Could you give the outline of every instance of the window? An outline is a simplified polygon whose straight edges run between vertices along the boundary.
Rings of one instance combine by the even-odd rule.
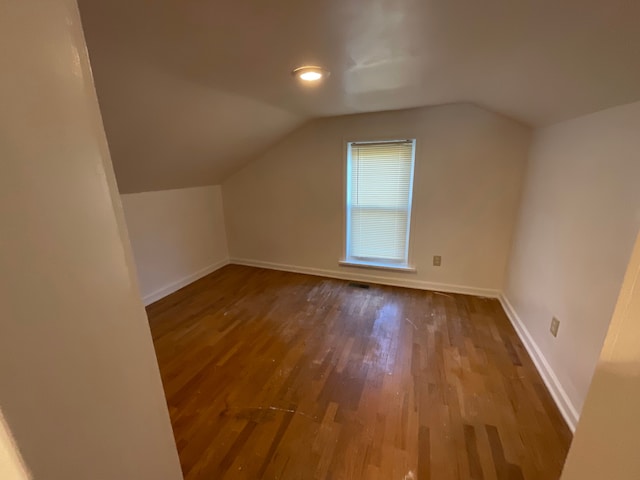
[[[348,143],[347,162],[346,224],[346,259],[343,263],[408,269],[408,256],[415,145],[415,140],[399,140],[380,142],[352,142]]]

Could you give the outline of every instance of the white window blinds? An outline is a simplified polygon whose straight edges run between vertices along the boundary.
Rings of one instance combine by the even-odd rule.
[[[372,143],[352,143],[348,144],[347,199],[347,260],[363,262],[406,265],[408,260],[408,247],[413,175],[415,140]]]

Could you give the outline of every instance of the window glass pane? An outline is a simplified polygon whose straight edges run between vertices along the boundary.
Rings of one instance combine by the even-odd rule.
[[[363,258],[382,259],[397,262],[404,260],[405,256],[405,251],[407,220],[407,210],[398,211],[386,209],[368,208],[353,208],[352,213],[352,225],[351,229],[352,239],[352,245],[351,256],[355,258]]]
[[[348,256],[355,259],[396,263],[406,263],[407,258],[411,188],[414,152],[414,142],[410,141],[363,144],[353,143],[349,145],[349,190],[347,212],[349,237],[347,243]]]

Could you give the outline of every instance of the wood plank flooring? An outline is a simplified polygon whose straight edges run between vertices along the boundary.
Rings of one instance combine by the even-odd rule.
[[[148,307],[150,323],[185,479],[248,479],[521,480],[553,480],[558,478],[572,437],[497,300],[373,285],[368,289],[353,287],[346,281],[230,265]]]

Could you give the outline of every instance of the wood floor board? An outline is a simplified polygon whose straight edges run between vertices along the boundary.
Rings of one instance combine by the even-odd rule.
[[[147,307],[152,333],[185,479],[250,479],[557,480],[572,437],[533,364],[497,300],[471,296],[373,285],[368,290],[351,286],[347,281],[233,265],[229,265]]]

